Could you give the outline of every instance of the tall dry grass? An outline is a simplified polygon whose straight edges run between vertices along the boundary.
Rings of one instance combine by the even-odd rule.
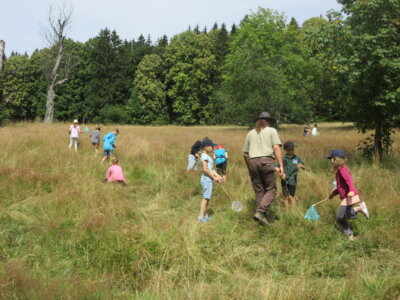
[[[273,220],[271,228],[258,227],[251,219],[254,208],[254,197],[242,158],[242,148],[247,129],[238,127],[151,127],[119,126],[120,134],[117,138],[117,154],[128,181],[127,187],[101,183],[108,165],[95,156],[87,134],[81,134],[79,153],[68,149],[67,124],[46,125],[22,123],[0,129],[0,233],[0,298],[44,299],[251,299],[395,299],[400,297],[400,277],[399,190],[399,132],[395,137],[394,158],[380,169],[365,164],[355,150],[361,137],[351,125],[323,124],[320,128],[321,135],[315,138],[303,138],[301,126],[283,126],[279,131],[282,141],[291,140],[297,145],[297,152],[307,164],[307,170],[299,174],[298,196],[300,205],[285,211],[278,196],[270,213]],[[317,207],[322,219],[316,223],[302,219],[308,206],[329,194],[333,177],[326,156],[333,147],[348,151],[351,171],[362,198],[367,201],[371,212],[371,220],[360,218],[352,223],[359,240],[349,243],[335,227],[334,218],[339,201],[335,200]],[[245,205],[243,212],[235,213],[230,208],[231,200],[219,186],[215,187],[210,206],[214,212],[213,221],[200,225],[196,220],[201,199],[200,172],[187,174],[185,170],[189,150],[194,141],[205,136],[224,145],[229,151],[228,180],[224,185],[234,199],[242,201]],[[113,130],[113,126],[102,127],[103,134]]]

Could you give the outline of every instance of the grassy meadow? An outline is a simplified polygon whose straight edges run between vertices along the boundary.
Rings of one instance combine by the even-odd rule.
[[[299,172],[297,195],[301,204],[287,211],[282,204],[280,187],[270,215],[271,225],[268,229],[258,225],[251,219],[254,212],[254,196],[241,152],[247,129],[240,127],[150,127],[120,126],[116,152],[128,182],[125,187],[102,183],[108,164],[100,164],[101,156],[95,156],[87,133],[81,133],[79,152],[69,150],[68,124],[47,125],[27,123],[20,123],[0,128],[0,299],[400,299],[400,132],[395,134],[394,157],[380,168],[365,164],[356,150],[361,135],[349,124],[321,124],[319,137],[302,138],[302,126],[283,126],[279,131],[282,141],[292,140],[297,146],[296,151],[306,163],[308,170]],[[336,198],[317,207],[321,219],[315,222],[304,220],[303,216],[310,205],[326,197],[330,192],[334,175],[325,157],[332,148],[342,148],[349,153],[349,166],[361,198],[367,202],[372,217],[367,221],[361,214],[352,224],[358,240],[349,242],[335,226],[335,214],[340,201]],[[197,223],[197,218],[201,197],[200,170],[188,174],[185,170],[191,144],[205,136],[224,145],[229,152],[228,179],[224,186],[233,198],[228,197],[219,186],[215,186],[210,206],[215,214],[208,224]],[[239,214],[230,209],[232,200],[242,200],[244,208]],[[103,136],[115,126],[102,126]]]

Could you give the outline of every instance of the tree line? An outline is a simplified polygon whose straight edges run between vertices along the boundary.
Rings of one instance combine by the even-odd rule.
[[[60,66],[60,72],[68,75],[68,80],[55,87],[54,119],[60,121],[69,121],[76,118],[83,122],[157,125],[170,124],[188,125],[205,124],[248,124],[260,111],[267,110],[281,122],[302,123],[313,121],[354,121],[361,132],[373,129],[374,133],[367,147],[380,156],[391,148],[391,131],[400,123],[400,3],[396,0],[373,0],[369,1],[339,0],[343,7],[341,12],[329,11],[326,17],[309,18],[300,26],[294,18],[288,22],[283,14],[269,9],[259,8],[257,12],[245,16],[239,24],[227,29],[225,25],[216,24],[209,30],[195,27],[169,38],[165,35],[156,41],[142,35],[131,41],[121,39],[115,30],[102,29],[97,36],[83,43],[65,38],[64,54]],[[28,120],[43,119],[45,114],[46,95],[51,67],[54,63],[56,46],[37,50],[31,56],[14,53],[6,59],[0,77],[0,121]]]

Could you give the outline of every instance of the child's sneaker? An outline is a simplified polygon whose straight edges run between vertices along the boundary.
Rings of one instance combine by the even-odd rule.
[[[352,235],[352,234],[348,236],[348,240],[350,241],[354,241],[357,239],[353,236],[355,235]]]
[[[208,221],[206,217],[207,216],[199,216],[198,219],[199,222],[203,223],[207,223]]]
[[[209,221],[213,218],[207,214],[206,214],[204,218],[208,221]]]
[[[369,212],[365,202],[361,202],[359,205],[360,211],[368,220],[369,218]]]

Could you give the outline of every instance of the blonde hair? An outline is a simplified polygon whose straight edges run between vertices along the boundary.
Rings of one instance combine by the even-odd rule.
[[[112,157],[111,160],[112,165],[113,164],[117,164],[118,162],[118,158],[116,157]]]
[[[346,162],[346,159],[338,157],[332,157],[333,159],[333,172],[336,172],[340,167],[345,166]]]
[[[255,126],[255,130],[256,130],[258,134],[261,130],[262,129],[266,128],[269,124],[269,122],[265,119],[258,119],[256,122]]]

